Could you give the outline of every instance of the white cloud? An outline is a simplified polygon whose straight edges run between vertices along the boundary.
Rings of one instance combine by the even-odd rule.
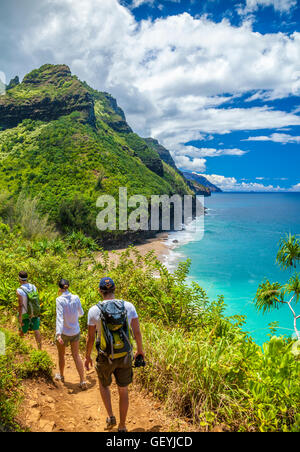
[[[186,155],[190,157],[201,157],[203,158],[208,157],[231,156],[241,156],[247,153],[247,151],[244,151],[239,149],[233,148],[235,149],[226,149],[204,148],[199,148],[192,146],[181,146],[175,152],[176,155]]]
[[[132,0],[130,4],[129,2],[127,5],[130,9],[135,9],[139,7],[144,4],[150,5],[151,6],[155,6],[154,4],[156,1],[157,5],[157,8],[161,10],[162,9],[164,8],[164,5],[163,5],[156,0]],[[170,2],[176,3],[180,3],[182,1],[180,0],[167,0]],[[122,3],[126,4],[124,2],[120,1],[121,5]]]
[[[191,159],[188,157],[184,155],[175,155],[175,162],[178,167],[183,170],[192,171],[197,171],[197,172],[206,170],[206,160],[201,158],[197,158]]]
[[[246,154],[248,152],[236,148],[232,149],[224,149],[204,148],[199,148],[199,156],[202,157],[209,157],[228,156],[241,156]]]
[[[250,137],[247,139],[241,141],[271,141],[273,142],[286,144],[289,143],[300,143],[300,136],[293,136],[288,134],[276,133],[271,134],[273,135],[267,136],[258,136]]]
[[[276,11],[287,13],[288,12],[297,4],[297,0],[246,0],[245,12],[251,12],[255,11],[260,7],[264,7],[273,6]]]
[[[296,192],[300,192],[300,183],[299,183],[295,185],[291,188],[291,190],[289,191]]]
[[[46,0],[40,3],[35,0],[29,14],[22,5],[22,15],[16,28],[15,21],[9,23],[10,14],[6,14],[7,20],[5,31],[0,31],[4,49],[8,49],[6,61],[11,61],[9,70],[16,72],[17,64],[21,64],[28,70],[47,62],[68,64],[74,73],[97,89],[112,93],[126,113],[128,121],[135,131],[144,136],[154,136],[175,153],[179,144],[205,137],[209,134],[223,134],[238,130],[276,129],[300,124],[300,117],[296,114],[263,107],[245,108],[234,108],[234,100],[246,92],[268,92],[268,97],[277,98],[300,93],[300,33],[296,32],[288,36],[282,33],[262,34],[253,31],[250,22],[246,20],[239,26],[232,26],[228,20],[215,23],[204,16],[195,18],[186,13],[138,23],[130,11],[115,0]],[[14,4],[14,13],[18,10],[15,0],[2,0],[2,5]],[[11,60],[11,48],[14,48],[14,56]]]
[[[201,174],[202,176],[206,177],[209,181],[217,186],[226,192],[234,191],[249,192],[272,192],[276,191],[279,192],[288,191],[288,190],[278,186],[269,185],[267,186],[260,183],[252,182],[240,182],[234,177],[226,177],[222,175],[214,175],[216,174],[209,175],[205,174]]]

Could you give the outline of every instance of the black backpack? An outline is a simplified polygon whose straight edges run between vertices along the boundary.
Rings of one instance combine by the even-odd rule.
[[[123,300],[107,300],[109,301],[100,302],[96,305],[100,311],[100,329],[99,327],[100,332],[96,343],[96,347],[98,351],[98,356],[103,355],[112,360],[123,357],[132,352],[131,332],[130,330],[126,308]]]

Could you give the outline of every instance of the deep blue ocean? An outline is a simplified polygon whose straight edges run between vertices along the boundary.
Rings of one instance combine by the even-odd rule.
[[[204,224],[204,235],[199,231],[194,233],[184,232],[172,233],[169,238],[170,244],[176,238],[180,243],[172,252],[168,262],[171,267],[179,260],[190,258],[192,262],[190,278],[198,282],[208,293],[210,299],[214,299],[219,295],[224,295],[227,307],[226,314],[231,315],[239,314],[248,317],[244,328],[260,346],[268,337],[269,332],[268,323],[279,320],[279,329],[276,334],[293,335],[293,319],[288,307],[284,306],[279,310],[264,315],[256,311],[253,301],[259,284],[267,277],[271,282],[277,281],[285,283],[290,275],[289,271],[282,272],[276,263],[279,240],[287,233],[300,234],[300,193],[256,193],[223,193],[213,194],[211,198],[205,198],[205,205],[208,209]],[[297,309],[300,315],[300,302]]]

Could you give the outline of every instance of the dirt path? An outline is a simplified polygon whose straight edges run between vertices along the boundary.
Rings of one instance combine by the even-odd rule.
[[[78,387],[78,376],[69,349],[66,360],[65,384],[54,382],[46,382],[42,380],[28,380],[24,382],[24,401],[20,416],[23,422],[32,432],[105,432],[105,421],[107,416],[100,397],[97,375],[94,369],[87,373],[88,391],[81,391]],[[130,404],[127,427],[129,432],[150,432],[185,431],[190,430],[188,423],[174,418],[164,413],[163,406],[150,395],[134,384],[130,388]],[[118,422],[118,400],[117,387],[113,383],[112,392],[113,407]],[[44,348],[55,362],[57,361],[56,347],[52,344],[44,344]],[[139,368],[138,372],[143,371]]]

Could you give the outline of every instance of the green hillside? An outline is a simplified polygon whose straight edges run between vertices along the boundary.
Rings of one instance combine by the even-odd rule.
[[[128,195],[141,194],[149,197],[155,194],[192,194],[193,192],[179,171],[162,160],[157,151],[144,140],[134,133],[127,123],[123,112],[109,94],[96,91],[73,75],[67,66],[45,65],[24,77],[22,83],[14,83],[4,96],[0,96],[0,191],[5,191],[15,198],[22,192],[27,196],[40,198],[39,205],[42,213],[47,213],[60,230],[71,229],[82,229],[93,236],[99,235],[95,225],[97,211],[95,205],[99,195],[106,193],[118,197],[119,187],[127,187]]]

